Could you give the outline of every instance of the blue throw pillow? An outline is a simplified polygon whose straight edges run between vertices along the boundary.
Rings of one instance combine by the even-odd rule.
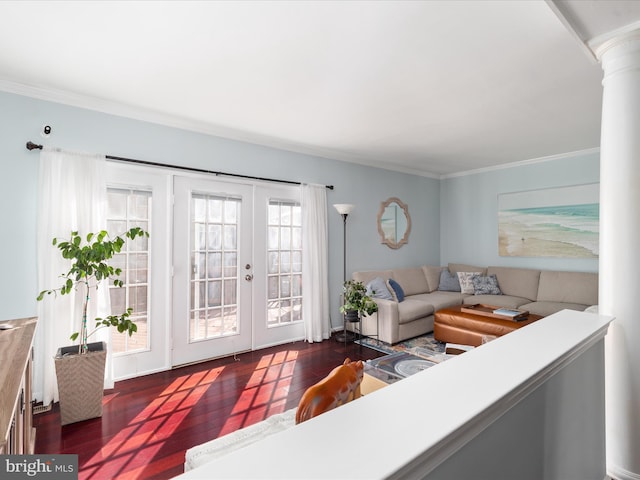
[[[389,280],[389,284],[394,291],[396,297],[398,301],[398,302],[402,302],[404,299],[404,292],[401,286],[394,280],[390,278]]]
[[[373,298],[377,298],[389,300],[393,300],[393,297],[389,291],[387,287],[386,283],[383,278],[379,277],[374,277],[366,286],[366,294]]]
[[[441,291],[457,292],[461,292],[461,288],[457,274],[451,274],[447,268],[444,268],[441,273],[439,285],[438,290]]]

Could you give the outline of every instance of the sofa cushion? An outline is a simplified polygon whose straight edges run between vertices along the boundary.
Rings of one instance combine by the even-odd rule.
[[[387,287],[387,283],[385,281],[382,277],[376,277],[366,284],[366,294],[374,298],[389,300],[393,300],[393,297]]]
[[[515,308],[522,308],[521,305],[531,302],[528,298],[503,295],[472,295],[464,298],[464,304],[471,305],[484,304],[498,307]]]
[[[429,292],[432,292],[438,290],[439,286],[440,277],[444,267],[436,266],[422,266],[423,272],[427,280],[429,287]]]
[[[537,297],[537,301],[560,302],[583,304],[588,306],[598,304],[598,275],[594,273],[580,272],[542,271],[540,277],[540,283]]]
[[[471,295],[475,293],[473,281],[473,277],[479,275],[479,273],[473,272],[457,272],[457,274],[461,289],[461,293]]]
[[[566,309],[581,311],[584,311],[587,307],[587,305],[559,302],[549,302],[546,301],[542,302],[533,302],[519,306],[520,309],[529,311],[530,313],[543,316],[548,316],[561,310]]]
[[[472,279],[474,290],[474,295],[501,295],[502,293],[498,283],[497,278],[494,274],[489,275],[476,275],[472,277]]]
[[[412,296],[411,298],[425,302],[430,304],[434,307],[434,311],[453,306],[462,304],[463,300],[465,296],[459,292],[436,291],[428,294],[423,294]]]
[[[461,289],[457,274],[453,274],[447,269],[442,269],[440,278],[438,290],[446,292],[460,292]]]
[[[391,288],[395,298],[398,302],[403,302],[405,298],[405,294],[400,284],[393,279],[391,277],[388,282]]]
[[[421,267],[416,268],[394,269],[390,277],[394,279],[402,288],[406,296],[407,295],[412,295],[422,293],[428,293],[430,289],[427,279]]]
[[[407,323],[433,314],[435,308],[431,304],[412,297],[406,297],[404,301],[398,304],[398,315],[399,319],[397,323],[402,324]]]
[[[488,268],[487,274],[495,274],[499,285],[503,295],[507,295],[526,298],[532,300],[537,299],[538,291],[538,286],[540,279],[540,270],[533,269],[506,267],[492,267]]]
[[[487,268],[463,264],[449,263],[448,268],[451,273],[464,272],[474,272],[483,274],[487,274]]]

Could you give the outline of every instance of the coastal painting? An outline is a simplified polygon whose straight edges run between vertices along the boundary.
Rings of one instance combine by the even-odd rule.
[[[592,258],[597,258],[599,253],[599,184],[584,185],[537,190],[504,194],[498,195],[499,256],[533,257]]]

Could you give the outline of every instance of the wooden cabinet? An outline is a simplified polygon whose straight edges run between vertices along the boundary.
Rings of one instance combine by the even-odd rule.
[[[10,329],[0,329],[0,336],[0,403],[0,454],[34,454],[35,432],[32,421],[33,416],[32,405],[32,377],[33,341],[36,324],[36,318],[27,318],[0,322],[0,325],[10,325]]]

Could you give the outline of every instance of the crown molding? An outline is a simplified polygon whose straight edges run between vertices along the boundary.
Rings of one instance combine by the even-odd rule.
[[[0,91],[84,109],[91,110],[107,114],[166,126],[188,131],[261,146],[337,161],[352,163],[396,172],[439,179],[440,175],[416,169],[401,167],[396,167],[366,158],[340,151],[292,142],[277,138],[227,128],[139,107],[131,106],[113,101],[75,93],[38,86],[23,84],[0,78]]]
[[[0,78],[0,91],[99,112],[111,115],[147,122],[235,141],[322,158],[356,164],[379,169],[440,180],[440,179],[464,176],[554,160],[580,155],[599,152],[599,148],[595,148],[489,167],[447,174],[439,174],[417,169],[391,165],[378,161],[340,151],[290,142],[280,139],[222,127],[138,107],[134,107],[104,99],[48,88],[23,84]]]
[[[541,157],[494,166],[450,174],[446,174],[441,176],[442,179],[459,177],[507,169],[553,161],[591,154],[595,154],[600,152],[600,147],[596,147],[586,149]]]
[[[135,120],[147,122],[202,134],[264,146],[288,150],[293,150],[293,145],[288,142],[266,136],[244,132],[162,112],[86,95],[44,87],[22,84],[0,78],[0,90],[6,92],[70,106]]]
[[[581,48],[588,56],[592,62],[597,63],[601,61],[603,53],[613,46],[621,42],[627,41],[638,37],[637,33],[640,31],[640,20],[595,37],[589,38],[589,34],[581,29],[579,20],[563,5],[561,0],[545,0],[546,4],[568,31],[573,38],[577,41]]]
[[[576,25],[574,20],[570,17],[557,0],[545,0],[545,2],[550,9],[578,44],[580,48],[593,64],[598,64],[598,59],[593,49],[588,44],[583,34]]]

